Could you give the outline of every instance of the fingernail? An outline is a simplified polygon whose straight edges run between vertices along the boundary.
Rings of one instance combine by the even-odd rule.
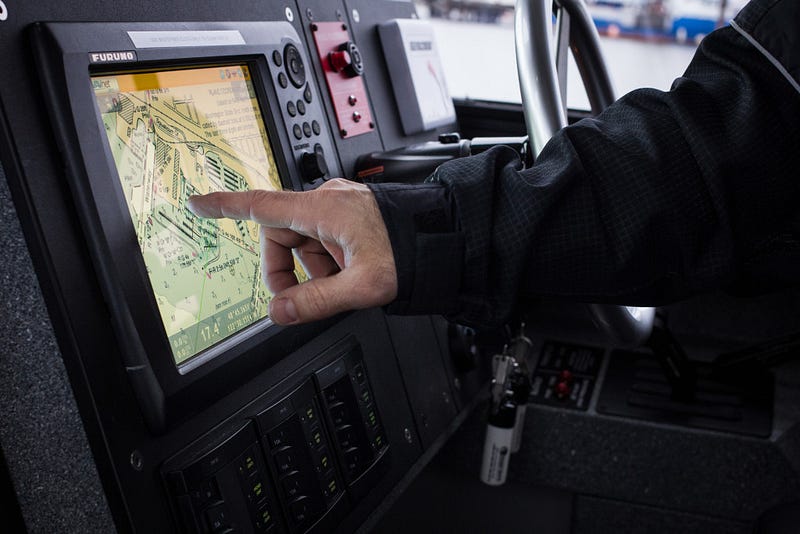
[[[270,310],[271,316],[275,322],[282,324],[291,324],[298,321],[298,317],[296,308],[292,300],[288,298],[283,297],[274,299],[271,303]]]
[[[195,201],[198,197],[197,195],[193,195],[188,198],[186,206],[190,211],[196,215],[197,215],[196,207],[195,205]]]

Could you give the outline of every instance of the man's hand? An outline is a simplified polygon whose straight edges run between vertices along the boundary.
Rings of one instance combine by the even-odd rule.
[[[240,220],[248,219],[261,224],[262,272],[266,286],[275,295],[270,304],[270,317],[278,324],[296,324],[324,318],[349,309],[359,309],[386,304],[395,298],[397,293],[397,279],[395,263],[387,231],[372,192],[366,186],[336,178],[314,191],[302,193],[269,191],[219,192],[189,198],[188,208],[199,217],[220,218],[225,217]],[[294,272],[293,250],[311,278],[307,283],[299,284]]]

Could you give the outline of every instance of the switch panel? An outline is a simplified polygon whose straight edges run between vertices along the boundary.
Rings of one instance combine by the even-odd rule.
[[[168,461],[162,471],[184,531],[204,534],[230,532],[279,534],[285,531],[278,514],[276,492],[271,485],[269,475],[256,436],[252,422],[247,422],[234,431],[222,443],[184,456],[189,462],[171,466]]]
[[[279,497],[290,528],[291,532],[326,531],[337,524],[346,510],[346,502],[343,498],[344,490],[340,476],[336,469],[333,452],[322,418],[313,383],[308,379],[304,384],[256,417],[262,444],[277,483]]]
[[[358,48],[353,42],[348,32],[347,26],[341,22],[321,22],[312,24],[311,28],[337,119],[340,137],[348,138],[372,131],[375,127],[370,110],[370,106],[362,74],[364,70],[363,58]]]
[[[530,402],[584,411],[588,409],[603,357],[603,350],[596,348],[548,342],[542,347],[537,366],[531,378],[532,386]]]
[[[357,499],[362,497],[376,481],[388,465],[388,443],[362,357],[360,346],[352,345],[343,356],[316,373],[317,384],[321,392],[322,404],[331,429],[337,456],[350,492]]]

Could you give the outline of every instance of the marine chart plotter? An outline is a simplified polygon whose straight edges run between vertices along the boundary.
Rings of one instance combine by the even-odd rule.
[[[93,76],[92,85],[127,204],[174,359],[178,364],[267,316],[270,295],[260,279],[259,226],[249,221],[217,220],[196,218],[186,207],[189,196],[214,191],[241,191],[251,189],[282,189],[278,172],[247,65],[238,65]]]

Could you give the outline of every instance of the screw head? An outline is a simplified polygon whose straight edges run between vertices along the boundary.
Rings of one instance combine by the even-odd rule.
[[[143,457],[140,451],[135,450],[131,452],[130,459],[130,463],[133,469],[137,471],[142,471],[144,463]]]

